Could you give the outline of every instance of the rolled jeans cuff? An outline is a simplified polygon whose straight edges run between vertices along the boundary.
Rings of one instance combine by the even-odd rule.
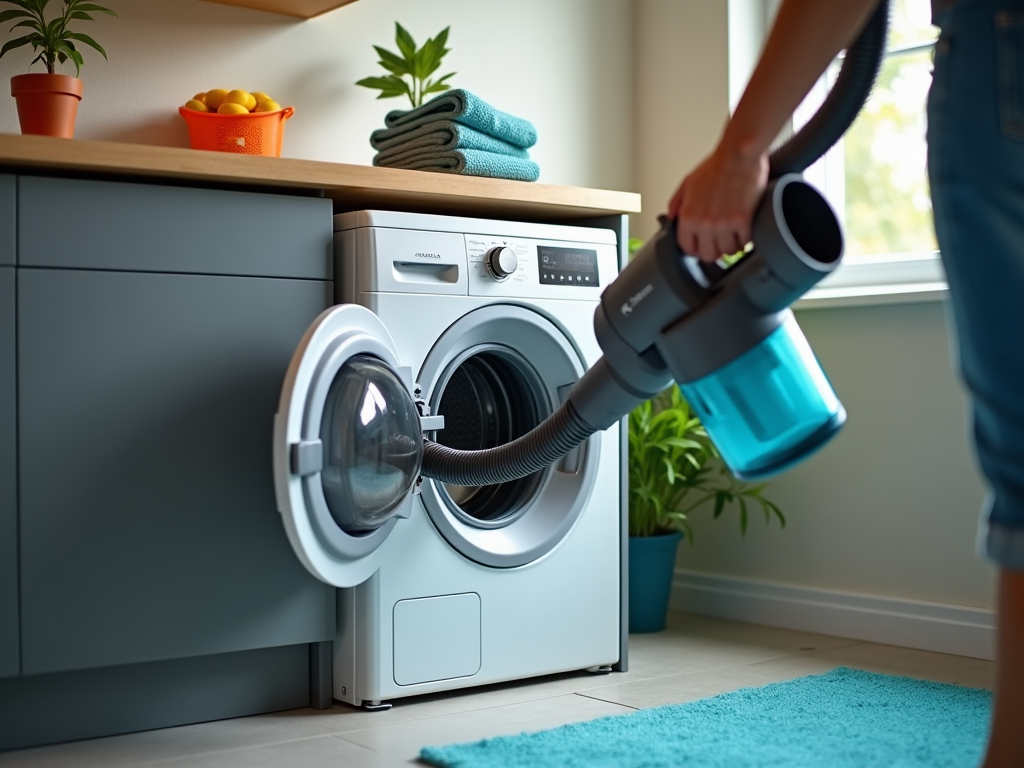
[[[1020,571],[1024,571],[1024,526],[1008,526],[996,522],[983,520],[979,530],[979,548],[982,554],[1001,568]]]

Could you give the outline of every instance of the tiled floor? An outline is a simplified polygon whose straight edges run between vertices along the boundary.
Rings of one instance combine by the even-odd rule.
[[[546,728],[632,710],[697,699],[741,688],[794,678],[842,666],[990,689],[993,681],[992,662],[674,613],[665,633],[631,636],[630,672],[605,676],[563,675],[527,682],[490,686],[479,690],[399,700],[389,712],[367,713],[337,704],[331,711],[298,710],[0,754],[0,767],[71,768],[148,766],[220,768],[279,766],[370,768],[413,764],[421,746],[443,744]]]

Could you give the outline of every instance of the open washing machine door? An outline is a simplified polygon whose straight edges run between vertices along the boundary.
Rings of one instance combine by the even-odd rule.
[[[392,338],[377,315],[358,305],[339,305],[321,313],[303,336],[288,368],[275,420],[273,447],[274,477],[277,502],[291,546],[307,569],[324,582],[345,588],[364,582],[377,570],[394,526],[411,511],[423,454],[421,421],[412,392],[411,373],[401,367]]]

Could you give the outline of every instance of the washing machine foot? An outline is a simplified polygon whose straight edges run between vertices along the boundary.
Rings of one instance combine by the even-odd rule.
[[[362,704],[362,708],[366,711],[374,712],[381,711],[386,711],[392,708],[391,702],[379,701],[364,701]]]
[[[612,665],[600,665],[585,669],[584,671],[590,674],[595,675],[601,675],[610,674],[612,670]]]

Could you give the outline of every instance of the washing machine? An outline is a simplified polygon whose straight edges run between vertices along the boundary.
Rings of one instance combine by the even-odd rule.
[[[381,211],[361,211],[334,216],[336,306],[320,315],[303,337],[286,376],[274,431],[275,486],[286,533],[300,560],[313,575],[339,588],[333,660],[334,699],[374,709],[402,697],[577,670],[603,671],[624,666],[626,658],[624,468],[623,435],[619,425],[594,435],[555,465],[523,479],[492,486],[454,486],[418,476],[422,440],[409,438],[410,431],[454,448],[473,450],[502,445],[534,428],[564,400],[572,384],[601,356],[592,325],[600,293],[618,272],[620,249],[614,230]]]

